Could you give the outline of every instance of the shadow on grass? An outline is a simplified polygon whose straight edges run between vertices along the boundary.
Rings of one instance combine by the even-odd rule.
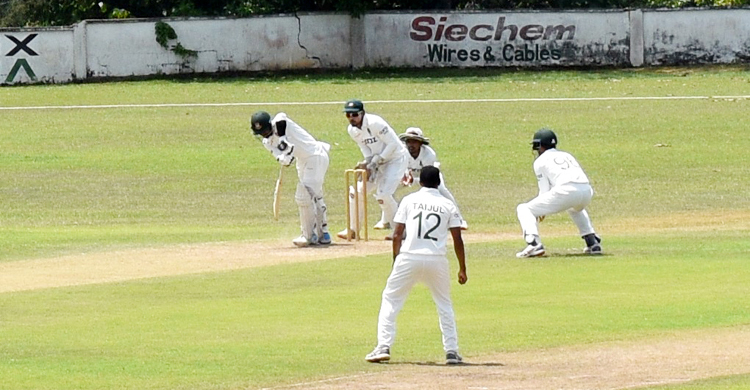
[[[356,244],[355,240],[351,242],[333,242],[330,244],[322,244],[310,245],[303,247],[297,247],[300,249],[315,249],[313,250],[325,249],[333,247],[354,247]]]
[[[501,367],[506,365],[502,363],[487,362],[481,363],[477,363],[465,362],[458,364],[450,364],[434,362],[410,362],[408,361],[394,362],[383,362],[379,364],[400,365],[430,366],[462,367]]]
[[[606,253],[595,255],[588,254],[584,253],[552,253],[544,257],[556,258],[572,258],[570,257],[579,258],[590,258],[594,259],[608,257],[612,257],[615,255],[611,253]]]

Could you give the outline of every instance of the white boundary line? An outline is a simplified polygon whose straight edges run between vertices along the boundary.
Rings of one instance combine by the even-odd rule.
[[[414,103],[418,104],[431,103],[506,103],[529,102],[570,102],[593,101],[635,101],[658,100],[707,100],[711,99],[726,100],[741,100],[750,99],[750,95],[740,95],[736,96],[689,96],[637,97],[601,97],[579,98],[519,98],[497,99],[477,99],[413,100],[367,100],[368,104]],[[93,105],[49,106],[28,106],[0,107],[0,111],[26,110],[79,109],[110,109],[133,108],[163,108],[206,107],[258,106],[275,106],[280,105],[284,106],[307,105],[339,105],[345,103],[341,101],[329,101],[327,102],[251,102],[229,103],[175,103],[153,104],[127,104]]]

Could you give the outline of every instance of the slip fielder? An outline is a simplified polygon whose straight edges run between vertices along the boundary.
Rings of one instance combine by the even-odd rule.
[[[546,254],[539,235],[538,224],[546,215],[561,212],[566,210],[577,227],[586,244],[584,253],[591,254],[602,254],[601,240],[595,232],[588,214],[585,208],[589,205],[594,193],[587,176],[576,159],[571,154],[556,149],[558,142],[556,135],[552,130],[545,128],[539,130],[534,134],[532,142],[532,150],[537,152],[538,156],[533,163],[533,168],[537,178],[539,191],[538,196],[528,202],[517,205],[517,214],[527,246],[524,250],[519,252],[515,255],[520,258],[541,256]]]
[[[402,186],[411,186],[415,180],[418,182],[422,168],[428,166],[433,166],[440,169],[440,163],[437,159],[437,155],[433,148],[429,147],[430,139],[424,136],[423,131],[417,127],[408,127],[404,133],[398,136],[405,143],[409,155],[407,158],[407,171],[401,181]],[[454,203],[458,208],[458,203],[445,184],[444,176],[441,171],[440,179],[442,181],[438,187],[439,192]],[[459,210],[459,215],[462,220],[461,226],[462,230],[468,230],[468,224],[463,218]],[[380,221],[381,228],[388,228],[382,220]],[[376,224],[376,229],[379,228]]]

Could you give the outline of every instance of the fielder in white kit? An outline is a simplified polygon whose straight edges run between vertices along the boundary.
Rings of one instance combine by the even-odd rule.
[[[320,244],[325,245],[332,243],[327,222],[327,209],[324,199],[323,187],[325,175],[329,165],[329,155],[330,145],[324,142],[318,141],[304,129],[293,121],[284,113],[279,113],[271,119],[270,114],[264,111],[259,111],[251,116],[251,127],[254,134],[262,137],[262,142],[265,148],[271,152],[280,164],[288,166],[296,160],[296,166],[298,177],[298,184],[296,189],[295,198],[299,211],[302,235],[293,240],[294,245],[301,247]]]
[[[558,142],[555,134],[551,129],[543,128],[535,133],[532,142],[532,150],[538,152],[538,157],[534,160],[533,168],[538,180],[539,195],[528,202],[517,206],[517,214],[527,246],[524,250],[519,252],[515,255],[520,258],[541,256],[546,254],[539,235],[538,222],[542,221],[546,215],[557,213],[567,210],[571,218],[578,228],[580,234],[586,243],[585,254],[602,254],[602,249],[600,244],[601,240],[595,232],[588,214],[585,208],[589,205],[594,193],[587,176],[577,161],[571,154],[556,149]]]
[[[431,140],[423,135],[423,131],[417,127],[408,127],[404,133],[398,136],[406,145],[409,156],[407,159],[407,171],[401,181],[402,186],[411,186],[415,180],[419,181],[420,172],[424,166],[433,166],[440,169],[440,163],[437,159],[437,154],[429,145]],[[458,203],[445,184],[444,176],[441,171],[441,182],[438,188],[440,194],[451,200],[458,208]],[[468,229],[468,224],[463,218],[459,211],[462,221],[461,227],[464,231]],[[381,219],[382,229],[387,227]]]
[[[394,341],[396,332],[396,319],[405,302],[412,287],[418,282],[424,282],[430,290],[438,311],[442,339],[447,364],[461,364],[462,359],[458,352],[458,342],[455,318],[450,295],[450,268],[447,256],[447,236],[449,230],[452,235],[455,253],[459,264],[458,281],[462,285],[467,282],[464,245],[461,234],[461,219],[455,204],[440,194],[437,188],[440,184],[440,170],[433,166],[427,166],[422,169],[420,176],[420,190],[407,196],[402,200],[394,219],[393,255],[394,259],[393,268],[383,292],[378,321],[377,347],[364,358],[370,362],[390,361],[390,349]]]
[[[394,196],[407,166],[407,150],[391,126],[380,116],[365,112],[363,103],[358,100],[351,100],[345,103],[344,111],[349,123],[347,132],[359,147],[365,160],[357,164],[356,169],[367,169],[370,182],[375,186],[368,186],[368,190],[374,190],[376,199],[380,205],[385,222],[393,226],[392,221],[398,207],[398,203]],[[356,238],[361,227],[356,225],[357,221],[353,211],[349,217],[354,231],[349,231],[345,229],[336,235],[341,238]],[[364,208],[363,204],[366,200],[366,194],[363,194],[361,183],[357,185],[360,202],[360,215],[359,222],[363,220]],[[350,210],[354,210],[354,189],[352,186],[349,198]],[[392,239],[392,233],[384,239]]]

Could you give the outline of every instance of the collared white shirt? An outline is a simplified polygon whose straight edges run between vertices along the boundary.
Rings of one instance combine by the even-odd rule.
[[[382,159],[381,163],[386,163],[406,155],[408,151],[391,126],[381,117],[375,114],[365,113],[362,119],[361,129],[350,124],[347,129],[348,133],[357,144],[365,158],[375,155],[380,155]]]
[[[273,132],[271,136],[262,140],[264,146],[276,157],[285,154],[290,154],[299,160],[303,160],[312,156],[324,153],[327,145],[317,140],[303,128],[292,120],[284,113],[278,113],[271,122]],[[282,121],[286,121],[285,135],[281,136],[278,133],[277,124]]]
[[[548,191],[553,187],[569,183],[585,184],[589,184],[589,179],[575,158],[569,153],[552,148],[545,151],[534,161],[533,168],[538,180],[539,192],[541,194]]]
[[[408,154],[407,160],[408,162],[408,172],[413,176],[414,183],[418,183],[420,174],[423,167],[428,166],[432,166],[439,168],[440,164],[437,160],[436,152],[430,146],[422,144],[421,146],[419,155],[415,158]]]
[[[447,198],[441,195],[438,189],[423,187],[418,191],[408,195],[401,200],[398,210],[394,218],[394,222],[405,224],[405,239],[401,246],[400,253],[424,255],[438,255],[445,256],[447,252],[447,240],[449,229],[461,226],[461,218],[455,204]]]

